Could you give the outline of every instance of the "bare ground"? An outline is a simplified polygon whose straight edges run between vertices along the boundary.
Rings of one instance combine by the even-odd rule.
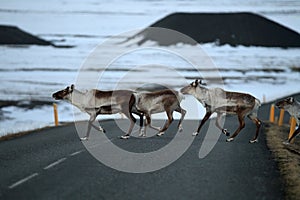
[[[280,171],[285,187],[285,191],[286,199],[293,200],[300,199],[300,138],[295,138],[294,143],[289,145],[282,144],[287,140],[289,132],[289,125],[284,125],[280,127],[274,124],[266,123],[265,127],[265,131],[267,140],[267,144],[270,149],[271,150],[275,160],[277,161]]]

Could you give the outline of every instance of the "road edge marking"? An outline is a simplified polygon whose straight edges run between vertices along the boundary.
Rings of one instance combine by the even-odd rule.
[[[72,152],[74,153],[69,154],[69,156],[74,156],[78,154],[83,152],[83,150],[79,150],[81,151]]]
[[[40,175],[38,173],[34,173],[30,175],[14,183],[7,188],[12,189],[25,182],[33,178],[35,178],[33,177]]]
[[[45,170],[47,170],[59,164],[67,159],[68,158],[64,157],[50,164],[43,168]]]

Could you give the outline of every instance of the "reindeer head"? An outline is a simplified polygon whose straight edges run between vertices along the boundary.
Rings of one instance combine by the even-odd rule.
[[[192,94],[196,93],[196,89],[199,85],[200,88],[202,84],[202,86],[206,85],[202,80],[196,79],[195,81],[188,85],[184,87],[180,90],[181,93],[186,94]]]
[[[294,102],[294,98],[292,97],[288,97],[290,98],[287,98],[283,100],[276,103],[276,107],[281,108],[279,109],[285,108],[293,104]]]
[[[73,91],[74,89],[74,85],[72,84],[69,88],[69,86],[62,90],[55,92],[52,96],[54,99],[59,100],[63,100],[68,98]]]

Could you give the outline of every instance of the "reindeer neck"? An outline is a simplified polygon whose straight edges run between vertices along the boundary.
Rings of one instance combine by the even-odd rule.
[[[284,107],[285,110],[289,112],[290,115],[296,117],[297,119],[297,116],[300,116],[300,104],[299,102],[295,100],[292,104],[286,105]]]
[[[81,109],[82,107],[82,102],[84,102],[84,98],[86,97],[85,93],[79,91],[74,89],[70,96],[66,100],[72,104],[73,105]]]
[[[195,97],[204,105],[206,104],[205,101],[206,103],[208,98],[209,100],[209,89],[208,89],[204,87],[197,87],[195,95]]]
[[[300,117],[300,102],[299,102],[295,100],[293,104],[290,109],[291,109],[295,116],[296,116]]]
[[[197,98],[207,98],[205,97],[209,95],[208,92],[209,94],[209,89],[208,89],[204,87],[197,87],[196,92],[196,94],[199,94],[199,97]]]

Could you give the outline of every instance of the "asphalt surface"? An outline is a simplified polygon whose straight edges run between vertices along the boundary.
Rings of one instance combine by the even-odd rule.
[[[194,140],[181,157],[162,169],[146,173],[126,173],[111,168],[103,164],[91,155],[80,140],[76,130],[74,124],[46,129],[14,139],[0,142],[0,199],[232,199],[284,199],[283,186],[277,166],[271,154],[266,145],[265,136],[262,129],[261,130],[258,143],[252,144],[248,142],[254,135],[256,126],[248,119],[246,126],[233,142],[227,143],[225,135],[221,135],[210,153],[202,159],[199,158],[199,151],[206,137],[207,126],[203,128],[200,134]],[[139,153],[144,152],[149,152],[160,149],[171,142],[175,135],[177,122],[173,123],[164,136],[160,137],[155,136],[142,139],[135,137],[125,140],[118,139],[122,132],[112,119],[101,123],[106,130],[107,140],[125,150]],[[185,121],[182,136],[183,140],[192,138],[192,133],[198,125],[198,121]],[[232,132],[237,128],[238,124],[236,117],[226,117],[225,127]],[[259,115],[263,121],[267,119],[270,105],[261,106]],[[119,120],[118,123],[128,124],[128,120]],[[94,131],[90,133],[92,137],[101,133]],[[84,130],[86,124],[81,122],[80,127]],[[105,144],[99,142],[99,147]],[[161,120],[154,123],[161,124]],[[118,158],[122,160],[127,158]]]

